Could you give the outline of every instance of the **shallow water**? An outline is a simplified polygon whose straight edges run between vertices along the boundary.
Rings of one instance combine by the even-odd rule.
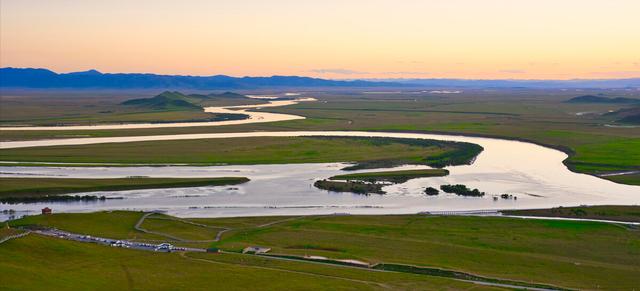
[[[40,141],[10,142],[2,143],[1,148],[161,140],[190,139],[209,139],[213,147],[217,139],[235,137],[286,136],[368,136],[430,139],[469,142],[481,145],[485,149],[472,165],[449,167],[450,176],[417,179],[383,188],[389,194],[365,196],[347,193],[331,193],[312,187],[314,180],[345,172],[340,170],[345,164],[334,163],[326,164],[253,165],[198,167],[173,166],[169,167],[0,167],[1,176],[8,177],[41,175],[55,177],[101,178],[135,176],[166,177],[202,177],[245,176],[253,180],[245,184],[235,186],[106,192],[93,194],[127,198],[120,200],[108,200],[104,202],[0,205],[0,210],[38,211],[46,205],[57,211],[79,212],[112,209],[166,210],[169,214],[186,217],[207,217],[346,213],[359,214],[402,214],[426,211],[456,211],[550,207],[563,206],[610,204],[632,205],[640,203],[640,187],[618,184],[588,175],[570,172],[561,162],[568,156],[560,151],[524,142],[488,138],[430,134],[332,131],[312,132],[253,132],[131,137],[93,138]],[[460,197],[450,194],[429,197],[421,193],[424,187],[460,183],[489,193],[483,198]],[[492,195],[498,195],[503,193],[515,194],[519,199],[493,201]]]

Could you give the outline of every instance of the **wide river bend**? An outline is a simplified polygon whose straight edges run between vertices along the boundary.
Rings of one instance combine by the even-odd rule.
[[[432,134],[349,131],[287,131],[283,132],[257,132],[190,134],[96,138],[83,138],[6,142],[0,143],[0,148],[14,148],[171,140],[202,139],[210,141],[212,148],[221,138],[258,137],[328,136],[382,137],[428,139],[467,142],[481,145],[484,149],[472,165],[448,167],[451,175],[444,177],[414,179],[405,183],[384,187],[388,194],[367,196],[347,193],[331,193],[312,187],[314,181],[344,172],[340,170],[345,164],[337,163],[311,164],[212,166],[205,167],[185,166],[150,167],[22,167],[0,166],[0,177],[55,177],[106,178],[136,176],[163,177],[203,177],[246,176],[252,180],[244,185],[225,187],[206,187],[106,192],[93,194],[127,198],[88,203],[47,203],[56,211],[80,212],[113,209],[150,210],[163,210],[173,215],[188,217],[207,217],[349,213],[354,214],[404,214],[428,211],[457,211],[536,208],[562,206],[615,204],[630,205],[640,204],[640,187],[620,184],[588,175],[570,172],[562,162],[568,156],[560,151],[525,142],[490,138]],[[446,194],[430,198],[422,193],[423,187],[456,183],[464,184],[491,194],[481,198],[469,198]],[[45,204],[19,204],[15,205],[0,205],[0,209],[13,209],[18,211],[37,212]],[[516,194],[517,200],[492,199],[502,193]],[[427,168],[408,166],[404,168]]]

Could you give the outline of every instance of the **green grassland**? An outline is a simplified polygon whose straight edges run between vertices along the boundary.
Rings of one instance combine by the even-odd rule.
[[[382,172],[373,172],[349,174],[333,176],[328,179],[333,180],[356,180],[371,181],[375,182],[382,181],[397,183],[402,183],[415,178],[447,176],[450,173],[446,170],[442,169],[421,169],[419,170],[386,171]]]
[[[609,180],[613,181],[617,183],[628,184],[633,184],[633,185],[637,184],[640,179],[640,173],[638,174],[630,174],[615,176],[611,176],[605,177]]]
[[[199,254],[159,253],[114,248],[42,237],[33,234],[26,237],[9,241],[0,246],[0,279],[4,290],[21,290],[38,289],[44,286],[51,290],[106,290],[123,289],[170,290],[208,290],[213,289],[236,290],[249,290],[257,288],[261,290],[377,290],[381,289],[430,290],[456,290],[473,288],[474,284],[439,278],[398,273],[376,272],[373,277],[371,271],[315,264],[270,260],[258,257],[229,254]],[[484,290],[505,290],[499,288],[485,287],[475,287]]]
[[[218,127],[152,129],[130,130],[70,131],[47,132],[43,131],[17,132],[0,132],[0,140],[24,140],[44,138],[60,138],[82,136],[94,137],[248,131],[263,130],[357,130],[432,132],[490,136],[526,140],[558,148],[571,155],[566,163],[572,170],[592,174],[636,170],[640,169],[640,127],[608,127],[604,124],[615,124],[615,117],[605,113],[629,107],[625,104],[572,104],[564,101],[580,95],[603,93],[612,96],[638,98],[640,93],[634,91],[608,90],[551,90],[505,89],[501,90],[467,90],[462,94],[381,94],[371,95],[354,92],[315,92],[308,94],[317,98],[321,102],[304,102],[296,105],[265,109],[271,112],[278,112],[306,116],[307,119],[282,122]],[[629,177],[606,177],[611,180],[632,184],[640,185],[637,175]]]
[[[580,112],[592,112],[603,113],[620,108],[623,105],[599,104],[568,104],[561,101],[568,97],[558,96],[536,96],[537,92],[531,92],[531,96],[522,100],[512,96],[482,96],[450,97],[445,100],[430,100],[426,97],[416,100],[332,100],[326,103],[306,103],[287,107],[286,112],[307,116],[334,120],[332,126],[338,129],[458,133],[522,139],[560,148],[572,154],[567,164],[579,171],[591,173],[631,170],[640,168],[640,128],[616,128],[603,126],[614,122],[608,116],[595,114],[591,115],[575,115]],[[276,111],[285,111],[286,108],[275,108]]]
[[[6,228],[4,223],[2,224],[0,224],[0,240],[6,237],[22,233],[23,231],[18,229],[12,228]]]
[[[101,191],[109,191],[143,189],[191,187],[233,185],[247,182],[249,179],[242,177],[222,177],[220,178],[124,178],[102,179],[62,178],[0,178],[0,198],[15,197],[35,197],[60,194]]]
[[[640,207],[636,206],[581,206],[577,207],[563,207],[548,209],[516,210],[503,211],[503,213],[508,215],[529,216],[558,217],[588,219],[595,219],[619,221],[632,222],[640,222]]]
[[[374,138],[289,137],[262,137],[258,138],[240,138],[142,142],[115,144],[105,144],[15,149],[0,150],[0,160],[7,160],[25,162],[37,162],[128,163],[143,163],[160,164],[164,163],[209,164],[268,164],[291,163],[335,162],[395,161],[390,164],[412,163],[417,164],[451,163],[455,164],[466,163],[475,157],[479,150],[474,147],[474,151],[469,151],[466,146],[471,144],[423,140],[416,141],[409,139]]]
[[[136,98],[145,98],[157,95],[157,91],[96,91],[32,91],[4,90],[0,94],[2,105],[0,109],[0,126],[39,125],[45,126],[60,125],[82,125],[134,123],[177,122],[206,121],[215,120],[226,116],[223,114],[213,114],[202,111],[199,106],[222,106],[260,103],[264,101],[245,98],[241,99],[220,97],[189,100],[198,106],[186,107],[169,107],[161,108],[120,105],[124,101]]]
[[[586,222],[545,221],[482,217],[358,216],[338,217],[306,218],[278,225],[268,229],[247,230],[227,237],[217,245],[224,248],[235,249],[248,244],[255,244],[273,247],[275,252],[301,255],[312,254],[334,258],[353,258],[370,262],[380,262],[427,266],[456,270],[491,277],[559,285],[565,287],[583,289],[631,289],[639,283],[640,265],[640,235],[637,230],[607,224]]]
[[[248,245],[259,245],[273,248],[272,254],[293,255],[314,255],[337,259],[355,259],[373,263],[404,264],[453,270],[488,277],[546,284],[575,289],[631,290],[640,284],[640,233],[637,228],[597,222],[532,220],[500,217],[427,216],[415,215],[393,215],[389,216],[318,216],[283,218],[279,217],[187,219],[199,223],[233,229],[223,235],[222,240],[211,245],[230,251],[239,251]],[[12,225],[42,224],[70,231],[108,237],[123,238],[139,237],[133,226],[143,213],[118,211],[81,214],[59,214],[29,217],[12,222]],[[20,239],[0,247],[0,252],[10,249],[9,253],[15,254],[9,263],[2,261],[0,274],[7,274],[19,267],[25,274],[35,273],[51,255],[48,245],[62,249],[56,255],[66,254],[68,250],[54,242],[42,242],[46,255],[31,257],[27,248],[20,248]],[[299,262],[272,262],[265,258],[222,256],[202,254],[188,254],[195,258],[222,260],[236,265],[251,266],[255,265],[305,270],[320,267]],[[201,232],[200,228],[180,228],[172,220],[157,219],[151,223],[170,234],[186,237],[190,231]],[[126,251],[139,259],[127,259],[133,264],[143,264],[148,260],[161,260],[174,254],[156,254],[152,259],[142,252]],[[334,276],[351,276],[351,269],[331,268]],[[95,255],[125,251],[96,246]],[[70,280],[79,274],[74,268],[57,275]],[[90,256],[86,264],[92,270],[101,264],[91,264],[96,258]],[[76,252],[85,247],[75,243],[63,242],[77,247]],[[113,257],[109,262],[129,265]],[[169,269],[167,262],[153,261],[159,265]],[[415,288],[410,279],[404,288]],[[140,271],[138,276],[145,277],[151,274]],[[231,289],[237,283],[227,281]],[[422,276],[431,280],[435,277]]]
[[[134,226],[143,215],[143,212],[115,211],[108,211],[106,212],[96,212],[88,214],[72,213],[61,213],[50,215],[28,216],[17,221],[11,221],[10,225],[15,226],[38,225],[46,227],[53,227],[62,229],[66,231],[85,234],[95,236],[100,236],[118,239],[130,239],[134,240],[147,239],[162,239],[163,237],[151,235],[135,230]]]
[[[154,232],[164,233],[168,233],[176,237],[188,241],[199,240],[203,241],[212,240],[216,237],[217,233],[224,230],[226,228],[211,226],[206,226],[190,224],[188,220],[178,220],[174,218],[163,215],[153,215],[146,218],[141,225],[144,229]],[[205,245],[202,247],[206,247],[206,243]]]

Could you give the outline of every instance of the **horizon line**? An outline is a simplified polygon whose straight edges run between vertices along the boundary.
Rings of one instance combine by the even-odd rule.
[[[228,75],[223,73],[208,75],[173,74],[169,74],[146,72],[105,72],[95,68],[83,70],[57,71],[43,67],[20,67],[9,66],[5,67],[0,67],[0,69],[22,69],[45,70],[58,74],[65,74],[80,73],[94,71],[101,74],[142,74],[147,75],[170,76],[197,77],[208,77],[223,76],[235,78],[259,78],[282,77],[300,77],[316,79],[340,81],[374,81],[397,80],[453,80],[476,81],[597,81],[620,80],[625,80],[640,79],[640,74],[639,76],[620,78],[577,78],[555,79],[507,78],[489,78],[485,79],[481,78],[442,77],[418,78],[326,78],[303,75],[281,75],[277,74],[271,75],[246,75],[242,76]]]

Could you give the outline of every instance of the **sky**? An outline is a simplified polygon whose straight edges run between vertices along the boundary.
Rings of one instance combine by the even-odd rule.
[[[138,0],[134,1],[70,0],[0,0],[0,67],[40,67],[62,72],[96,69],[103,72],[144,72],[161,74],[254,76],[297,75],[338,79],[379,78],[551,79],[640,77],[640,0],[634,0],[314,0],[201,0]]]

